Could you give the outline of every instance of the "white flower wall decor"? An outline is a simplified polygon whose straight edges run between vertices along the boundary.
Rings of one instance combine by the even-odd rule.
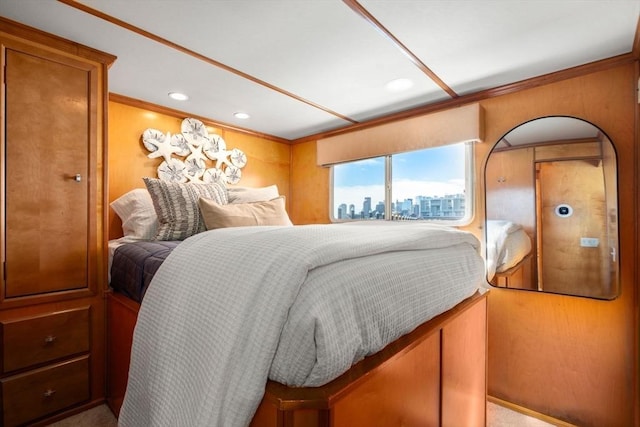
[[[157,173],[159,178],[166,181],[183,182],[222,182],[226,184],[237,184],[241,178],[241,169],[247,164],[247,158],[243,151],[239,149],[227,150],[225,140],[218,134],[209,134],[202,121],[192,118],[185,118],[181,124],[181,133],[173,135],[169,132],[165,133],[156,129],[149,128],[143,132],[142,138],[143,144],[149,152],[148,158],[163,158],[162,163],[158,166]]]

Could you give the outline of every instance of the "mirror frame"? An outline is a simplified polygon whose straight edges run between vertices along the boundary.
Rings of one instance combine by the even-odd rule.
[[[578,117],[561,115],[549,115],[528,120],[513,127],[498,139],[488,152],[484,166],[484,194],[485,198],[484,239],[484,253],[487,264],[487,280],[492,287],[533,291],[607,300],[613,300],[620,295],[619,228],[618,155],[614,144],[605,132],[593,123]],[[599,166],[601,171],[588,172],[593,176],[602,175],[601,202],[599,215],[592,215],[584,209],[584,202],[577,202],[576,216],[570,221],[554,223],[555,218],[569,218],[575,213],[570,203],[558,203],[556,196],[542,200],[542,189],[554,188],[548,182],[561,182],[566,186],[570,185],[567,176],[573,174],[567,170],[589,171],[577,165],[571,165],[568,161]],[[518,156],[506,161],[506,155],[496,153],[516,152],[514,148],[499,148],[500,144],[516,136],[513,132],[535,122],[538,127],[544,119],[558,119],[557,123],[569,124],[569,119],[582,127],[588,125],[596,136],[583,136],[569,138],[564,134],[549,134],[517,145],[521,145]],[[554,246],[552,237],[545,239],[552,242],[543,249],[548,253],[545,265],[553,265],[547,270],[582,272],[590,270],[592,279],[596,273],[601,278],[590,280],[574,279],[572,275],[565,282],[573,281],[563,289],[560,280],[544,289],[542,277],[549,283],[553,282],[540,265],[543,259],[542,230],[561,230],[570,232],[574,228],[566,228],[565,224],[577,224],[583,226],[585,220],[575,221],[586,216],[598,221],[585,232],[584,228],[570,240],[565,239]],[[501,236],[497,241],[504,241],[508,235],[510,242],[522,242],[522,251],[517,246],[509,247],[511,254],[521,257],[515,265],[501,264],[507,268],[495,276],[497,254],[504,254],[497,249],[496,236]],[[522,210],[528,221],[518,221],[518,213],[513,221],[506,212],[507,206],[533,207],[533,213]],[[595,258],[600,261],[596,269],[589,270],[578,264],[582,258],[589,259],[593,268]],[[522,228],[518,222],[526,223],[526,233],[530,239],[531,247],[527,254]],[[495,203],[497,210],[503,209],[499,215],[489,215],[493,205],[492,197],[502,203]],[[595,285],[593,292],[575,285],[588,282]],[[495,162],[501,161],[502,171],[492,171],[492,155]],[[564,194],[585,194],[570,188],[557,192]],[[552,256],[556,246],[562,255],[568,253],[567,257]],[[570,247],[575,254],[560,251],[562,247]],[[507,180],[514,182],[513,190],[505,187]],[[608,283],[600,293],[596,283]],[[554,259],[566,259],[565,266],[561,261],[554,265]],[[526,177],[518,183],[518,175]],[[601,248],[596,255],[592,248]],[[573,238],[579,239],[576,246]],[[544,216],[544,228],[541,222]],[[594,232],[594,226],[600,234]],[[599,154],[595,152],[597,146]]]

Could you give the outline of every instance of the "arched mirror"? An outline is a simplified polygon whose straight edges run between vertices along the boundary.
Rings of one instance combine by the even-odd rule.
[[[490,153],[485,168],[487,279],[493,286],[538,291],[603,299],[615,299],[619,293],[617,171],[615,149],[605,133],[589,122],[571,117],[552,116],[531,120],[512,129],[497,142]]]

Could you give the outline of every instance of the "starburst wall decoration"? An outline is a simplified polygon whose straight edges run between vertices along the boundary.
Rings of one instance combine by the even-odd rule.
[[[209,134],[202,121],[192,118],[185,118],[181,124],[181,132],[174,135],[150,128],[144,131],[142,137],[143,146],[150,152],[148,158],[164,158],[157,170],[158,178],[166,181],[181,182],[222,182],[226,184],[237,184],[241,177],[241,169],[247,164],[247,158],[243,151],[238,149],[227,150],[225,140],[218,134]],[[208,167],[212,162],[216,162],[212,167]]]

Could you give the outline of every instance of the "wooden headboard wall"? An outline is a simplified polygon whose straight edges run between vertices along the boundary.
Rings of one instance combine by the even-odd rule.
[[[178,133],[183,119],[187,116],[168,111],[160,114],[155,106],[131,105],[111,100],[109,104],[108,148],[108,199],[109,203],[133,188],[145,188],[141,178],[147,176],[156,176],[156,169],[163,159],[151,159],[147,157],[148,152],[141,142],[141,134],[148,128],[155,128],[164,132]],[[276,184],[281,194],[286,196],[288,202],[290,194],[290,153],[291,147],[288,143],[276,141],[224,128],[202,120],[206,126],[210,126],[209,131],[221,135],[229,147],[241,149],[248,157],[247,165],[242,169],[242,179],[238,185],[258,187]],[[109,208],[108,231],[109,240],[122,236],[121,221],[113,211]]]

